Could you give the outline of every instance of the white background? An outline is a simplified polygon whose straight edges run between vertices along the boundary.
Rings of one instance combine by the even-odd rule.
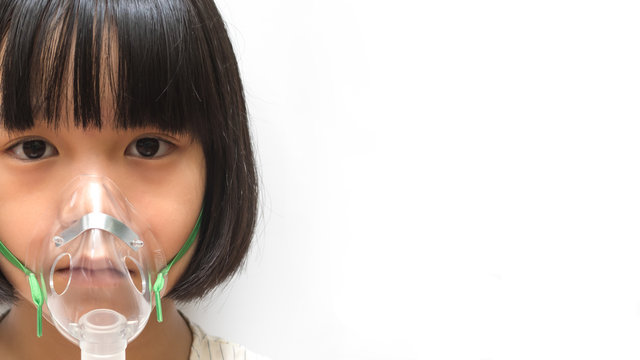
[[[262,181],[262,218],[246,270],[225,289],[198,306],[186,307],[187,314],[207,330],[278,360],[471,359],[486,360],[539,359],[640,359],[640,6],[634,1],[574,1],[260,0],[217,0],[234,40],[245,82]]]
[[[640,355],[640,11],[637,1],[579,1],[253,0],[218,0],[236,47],[246,87],[262,182],[262,218],[247,268],[225,291],[186,312],[208,331],[278,360],[311,359],[639,359]]]

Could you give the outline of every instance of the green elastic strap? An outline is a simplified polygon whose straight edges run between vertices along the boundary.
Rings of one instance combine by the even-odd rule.
[[[161,292],[165,285],[165,280],[171,267],[187,252],[192,244],[195,240],[199,232],[203,210],[201,208],[198,218],[194,227],[187,240],[174,258],[170,261],[166,267],[159,272],[152,290],[155,294],[156,310],[158,322],[163,322],[162,308],[161,303]]]
[[[45,294],[37,279],[35,274],[21,263],[0,240],[0,252],[15,266],[25,273],[28,277],[28,278],[32,299],[37,308],[37,336],[41,337],[43,332],[42,329],[42,307],[44,302]]]

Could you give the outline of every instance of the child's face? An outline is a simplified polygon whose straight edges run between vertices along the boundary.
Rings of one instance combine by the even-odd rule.
[[[33,129],[18,133],[10,133],[0,127],[0,240],[24,263],[31,242],[42,239],[49,231],[59,205],[57,196],[62,188],[78,175],[90,174],[108,177],[115,183],[150,227],[168,260],[176,254],[187,238],[194,225],[200,209],[205,187],[205,161],[201,145],[186,136],[171,135],[154,129],[116,130],[106,123],[101,130],[84,130],[70,126],[62,126],[56,131],[42,125],[36,125]],[[0,257],[0,269],[21,294],[28,299],[30,294],[25,275],[7,261],[4,257]],[[190,260],[194,246],[171,270],[167,289],[171,288]]]

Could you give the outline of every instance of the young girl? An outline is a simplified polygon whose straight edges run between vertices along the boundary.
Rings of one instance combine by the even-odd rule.
[[[102,294],[105,309],[117,308],[121,289],[111,286],[125,277],[138,285],[132,296],[154,304],[158,312],[147,309],[139,331],[126,348],[127,359],[251,359],[253,355],[241,347],[207,335],[179,313],[174,304],[200,298],[233,275],[242,263],[249,247],[256,219],[257,183],[243,90],[234,53],[221,18],[212,0],[1,0],[0,5],[0,243],[0,302],[11,307],[0,319],[0,359],[80,359],[80,351],[74,332],[79,323],[59,320],[88,306],[82,295],[56,309],[53,304],[73,290],[89,294]],[[122,251],[133,255],[108,261],[99,251]],[[99,211],[80,209],[80,202],[99,207]],[[85,251],[80,258],[66,248],[79,243],[76,252]],[[126,259],[125,275],[115,270]],[[126,234],[140,234],[125,243]],[[52,264],[45,261],[61,251]],[[103,194],[94,195],[95,183]],[[104,216],[96,226],[97,215]],[[107,268],[96,265],[101,260]]]

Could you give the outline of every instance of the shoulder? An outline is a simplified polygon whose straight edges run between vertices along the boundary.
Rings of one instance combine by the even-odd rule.
[[[193,338],[189,360],[270,360],[267,358],[259,355],[247,350],[244,346],[224,340],[218,337],[207,335],[199,326],[187,319],[187,322],[191,329]]]

